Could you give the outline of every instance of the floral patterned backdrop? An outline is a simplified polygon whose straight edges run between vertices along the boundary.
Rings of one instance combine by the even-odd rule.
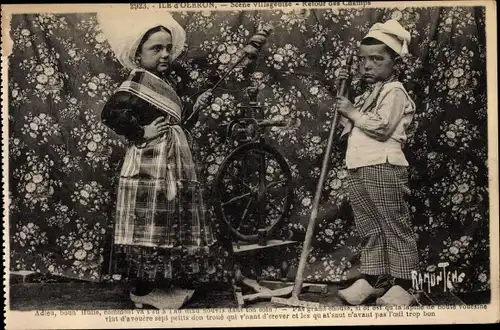
[[[462,291],[489,290],[489,202],[488,195],[486,81],[484,9],[477,7],[446,8],[348,9],[280,11],[180,12],[173,14],[187,30],[187,48],[174,69],[183,88],[181,94],[186,103],[192,103],[191,96],[208,88],[227,68],[260,24],[270,22],[276,26],[257,62],[257,83],[263,86],[258,100],[266,105],[265,117],[291,119],[291,126],[269,130],[269,140],[285,157],[292,168],[294,196],[291,218],[287,224],[298,240],[303,240],[327,138],[335,92],[334,79],[347,53],[355,49],[359,40],[375,22],[396,19],[412,33],[411,56],[404,61],[401,78],[414,98],[418,108],[405,151],[411,163],[411,210],[420,245],[422,271],[434,271],[440,261],[450,262],[449,268],[466,274],[457,288]],[[9,65],[9,130],[11,269],[28,270],[94,281],[109,277],[108,264],[117,171],[124,152],[124,141],[100,123],[100,108],[127,73],[118,64],[96,22],[95,13],[58,15],[17,15],[13,17],[11,35],[14,45]],[[340,281],[356,276],[359,248],[346,193],[345,143],[336,143],[323,197],[318,227],[307,271],[309,281]],[[244,98],[242,91],[250,82],[237,70],[216,90],[214,102],[201,116],[193,134],[196,140],[198,164],[209,189],[222,161],[231,150],[219,125],[236,117],[236,105]],[[264,276],[279,276],[279,262],[270,258]],[[289,250],[291,265],[296,265],[301,245]],[[353,89],[359,85],[354,76]]]

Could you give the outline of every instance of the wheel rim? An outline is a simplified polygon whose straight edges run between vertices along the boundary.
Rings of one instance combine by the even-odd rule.
[[[291,204],[291,175],[289,167],[286,161],[280,153],[270,146],[257,143],[250,143],[235,149],[222,164],[217,175],[214,187],[215,203],[215,211],[217,216],[229,229],[234,236],[243,241],[250,242],[255,242],[259,240],[258,229],[264,229],[268,238],[288,216]]]

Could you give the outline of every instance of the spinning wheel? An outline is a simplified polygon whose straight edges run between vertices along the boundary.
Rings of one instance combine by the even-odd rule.
[[[244,276],[240,264],[244,264],[253,268],[252,276],[258,274],[254,269],[260,265],[255,259],[259,253],[297,243],[297,241],[272,239],[273,234],[285,221],[289,215],[291,207],[291,171],[283,155],[265,141],[265,130],[269,127],[289,126],[287,121],[263,120],[263,108],[257,101],[258,88],[250,87],[246,89],[249,99],[248,105],[241,107],[247,115],[226,125],[226,138],[232,145],[238,145],[220,165],[213,187],[212,198],[215,214],[232,238],[237,238],[232,247],[233,255],[237,258],[251,257],[254,261],[244,260],[236,261],[233,289],[238,306],[242,307],[246,302],[287,295],[293,290],[286,280],[287,270],[282,267],[281,274],[282,281],[257,281]],[[269,34],[270,29],[265,29],[251,38],[250,43],[244,50],[249,61],[255,60],[256,54]],[[326,291],[326,285],[315,284],[307,284],[313,290]],[[254,293],[244,294],[244,288],[249,289]],[[219,84],[223,77],[213,88]]]
[[[289,166],[282,154],[265,141],[265,129],[269,127],[286,126],[287,121],[262,120],[262,108],[256,101],[258,89],[251,87],[246,90],[250,99],[249,105],[241,107],[250,112],[249,116],[232,121],[226,127],[226,138],[230,143],[238,142],[239,146],[234,149],[221,164],[214,183],[213,192],[214,210],[218,218],[236,242],[233,246],[234,257],[242,258],[242,263],[251,267],[255,276],[259,272],[254,270],[259,267],[258,254],[270,249],[277,250],[297,242],[288,240],[270,239],[286,220],[290,212],[292,195],[291,182],[292,178]],[[281,270],[283,281],[258,281],[244,276],[237,261],[235,281],[233,287],[237,303],[240,308],[247,302],[290,294],[291,289],[282,287],[290,284],[286,282],[286,267]],[[322,287],[313,285],[312,289],[325,289]],[[246,289],[254,293],[245,294]],[[248,257],[254,260],[249,261]]]
[[[291,207],[291,172],[288,164],[283,156],[274,148],[265,142],[264,135],[265,128],[276,126],[285,126],[287,122],[255,119],[252,112],[252,117],[239,119],[234,121],[227,125],[227,139],[235,140],[243,143],[230,153],[221,165],[215,179],[214,188],[214,209],[217,216],[228,229],[234,237],[241,241],[249,243],[263,242],[275,232],[287,217]],[[260,113],[261,107],[256,101],[257,88],[249,88],[247,91],[251,100],[249,106],[243,107]]]

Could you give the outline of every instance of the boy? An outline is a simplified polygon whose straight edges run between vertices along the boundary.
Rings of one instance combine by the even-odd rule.
[[[407,169],[408,163],[401,148],[407,139],[405,132],[413,117],[415,106],[401,82],[397,81],[394,63],[407,53],[410,34],[397,21],[391,20],[383,24],[377,22],[363,39],[359,48],[360,72],[368,88],[362,95],[356,97],[353,105],[346,97],[338,97],[337,108],[345,122],[343,135],[348,133],[348,145],[346,155],[346,162],[349,173],[349,193],[355,219],[355,224],[362,242],[361,267],[362,278],[346,289],[339,291],[339,296],[352,305],[362,304],[370,298],[384,296],[377,299],[377,305],[411,305],[414,297],[405,290],[411,289],[411,272],[419,268],[419,258],[416,239],[410,222],[409,211],[404,197],[409,194]],[[342,72],[338,78],[346,78],[346,72]],[[384,282],[383,277],[391,277],[389,281]]]

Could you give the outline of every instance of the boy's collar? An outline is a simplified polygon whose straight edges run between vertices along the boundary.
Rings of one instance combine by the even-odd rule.
[[[360,112],[364,112],[368,111],[374,106],[383,87],[387,84],[391,82],[397,81],[397,75],[393,74],[385,79],[368,85],[368,87],[360,97],[357,101],[355,105],[360,107]]]

